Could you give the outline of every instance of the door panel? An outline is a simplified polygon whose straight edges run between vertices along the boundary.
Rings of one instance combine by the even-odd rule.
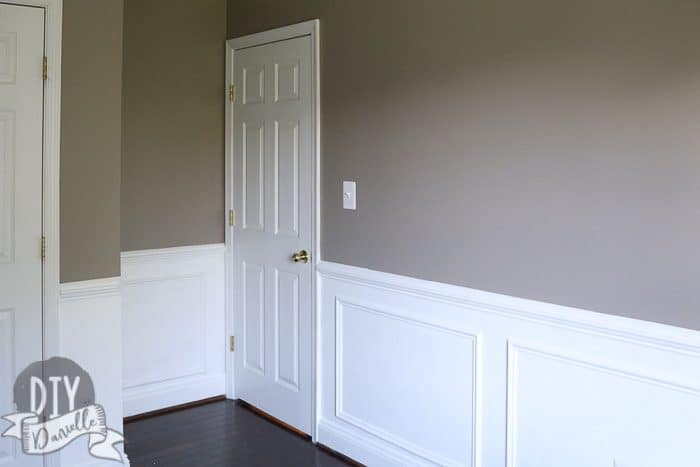
[[[242,155],[243,217],[244,223],[243,228],[260,231],[264,231],[264,181],[264,145],[264,125],[260,123],[252,123],[242,122]]]
[[[299,275],[275,269],[275,330],[276,369],[275,381],[297,392],[299,388]]]
[[[299,121],[289,122],[279,122],[275,121],[275,175],[275,194],[274,198],[275,228],[275,235],[282,235],[294,237],[299,237],[298,227],[299,223]]]
[[[292,262],[292,254],[312,248],[312,156],[311,39],[307,36],[235,51],[234,60],[234,82],[242,92],[241,98],[233,106],[233,178],[234,207],[241,221],[233,229],[235,324],[239,345],[236,353],[235,389],[239,397],[302,431],[310,433],[312,389],[311,368],[312,335],[311,330],[311,263]]]
[[[42,167],[43,83],[41,68],[44,51],[44,9],[0,4],[0,416],[15,412],[12,391],[15,377],[28,365],[42,359],[42,268],[40,250],[40,241],[42,233]],[[31,467],[42,465],[42,457],[24,455],[18,442],[0,437],[0,466]],[[8,427],[7,422],[0,420],[0,433]]]
[[[264,375],[265,367],[265,298],[264,275],[264,267],[259,265],[252,265],[244,262],[242,271],[244,300],[243,301],[245,367]]]

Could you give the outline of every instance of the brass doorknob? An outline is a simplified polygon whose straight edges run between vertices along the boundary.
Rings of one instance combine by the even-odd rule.
[[[310,254],[305,250],[301,250],[301,251],[292,255],[292,260],[296,263],[302,262],[307,264],[310,258]]]

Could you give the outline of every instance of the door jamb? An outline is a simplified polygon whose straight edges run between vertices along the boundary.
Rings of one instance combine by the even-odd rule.
[[[47,78],[44,82],[43,121],[43,158],[42,233],[46,240],[46,252],[43,264],[42,280],[43,286],[43,345],[42,354],[44,359],[60,354],[59,315],[60,265],[60,158],[61,91],[62,14],[64,0],[3,0],[3,3],[43,8],[45,12],[44,41],[44,54],[48,59]],[[56,454],[45,456],[44,465],[48,467],[60,466],[60,455]]]
[[[233,276],[233,230],[228,221],[228,214],[233,207],[233,115],[234,109],[228,95],[229,86],[233,84],[233,69],[236,50],[304,36],[310,36],[312,44],[311,60],[312,66],[312,189],[312,259],[311,263],[312,349],[311,373],[312,377],[312,439],[316,442],[320,401],[320,380],[318,369],[320,341],[318,321],[319,299],[316,270],[321,258],[320,228],[320,65],[319,19],[309,21],[232,39],[226,41],[226,84],[225,95],[226,101],[225,124],[226,223],[225,236],[226,249],[225,260],[225,292],[227,336],[234,335]],[[227,351],[226,364],[226,396],[231,399],[236,399],[234,384],[234,353],[229,351],[228,336],[226,346]]]

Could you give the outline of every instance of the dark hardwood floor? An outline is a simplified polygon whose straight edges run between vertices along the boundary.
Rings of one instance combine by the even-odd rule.
[[[294,467],[317,466],[327,467],[346,466],[350,464],[316,446],[309,441],[281,427],[233,401],[221,401],[193,408],[130,422],[124,425],[125,447],[132,467],[160,466],[165,467],[210,467],[285,466]]]

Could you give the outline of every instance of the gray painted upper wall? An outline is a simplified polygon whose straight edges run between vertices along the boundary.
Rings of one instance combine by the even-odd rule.
[[[61,250],[60,281],[65,282],[120,276],[120,176],[123,0],[64,0],[63,7],[60,197],[60,220]]]
[[[224,53],[226,34],[226,0],[196,0],[182,1],[160,0],[125,0],[122,182],[121,189],[121,247],[123,251],[224,242],[224,112],[225,98]]]
[[[321,19],[322,153],[322,257],[327,260],[613,314],[700,329],[700,248],[700,42],[700,2],[678,0],[496,1],[338,0],[229,0],[229,38],[317,17]],[[341,180],[357,180],[359,211],[342,211]]]
[[[61,158],[61,283],[120,275],[120,250],[223,242],[224,207],[223,140],[224,53],[226,0],[154,1],[92,0],[64,0],[63,16]]]

